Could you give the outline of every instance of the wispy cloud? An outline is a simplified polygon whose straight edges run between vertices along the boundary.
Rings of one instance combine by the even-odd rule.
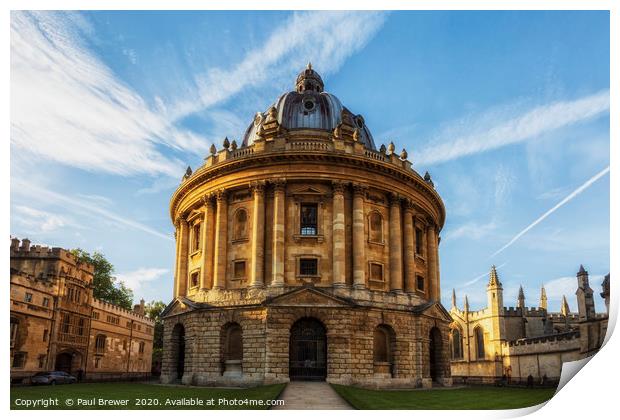
[[[252,50],[229,70],[214,68],[196,77],[199,94],[198,102],[194,100],[181,102],[174,106],[174,116],[178,118],[205,108],[211,107],[239,93],[245,88],[259,86],[268,81],[289,80],[290,74],[299,71],[310,60],[322,74],[329,74],[339,69],[347,58],[364,47],[382,26],[388,14],[383,12],[338,11],[295,12],[288,20],[273,31],[261,47]]]
[[[15,205],[11,217],[22,225],[27,229],[31,229],[32,232],[37,232],[48,233],[66,226],[76,226],[73,221],[69,221],[67,217],[57,214],[32,208],[27,206],[19,205]]]
[[[521,231],[516,235],[507,243],[491,255],[491,258],[497,255],[509,247],[530,230],[547,218],[551,214],[583,192],[599,179],[611,171],[609,166],[588,180],[583,184],[568,195],[558,203]]]
[[[11,17],[11,143],[13,151],[87,170],[126,175],[141,173],[178,176],[184,166],[177,160],[164,155],[159,148],[180,149],[195,151],[207,150],[207,142],[195,133],[175,127],[163,113],[151,108],[137,93],[117,79],[110,69],[85,46],[84,38],[88,33],[88,27],[78,14],[55,12],[12,12]]]
[[[561,101],[543,105],[515,115],[510,113],[489,111],[489,115],[484,115],[472,121],[460,121],[446,128],[435,138],[430,145],[420,151],[417,156],[417,163],[425,165],[440,163],[526,141],[551,131],[595,118],[609,112],[610,104],[609,90],[605,90],[571,101]]]
[[[124,284],[135,292],[140,292],[144,287],[146,283],[149,283],[159,278],[170,271],[164,268],[140,268],[136,270],[124,273],[119,273],[116,277],[117,281],[124,283]]]
[[[42,188],[29,182],[14,178],[12,178],[11,183],[12,190],[17,194],[41,201],[45,201],[57,205],[66,206],[70,211],[79,212],[82,216],[99,217],[103,219],[123,226],[142,231],[151,235],[168,240],[173,241],[172,235],[160,232],[144,224],[113,212],[104,208],[98,203],[92,202],[56,192],[46,188]]]
[[[493,220],[486,223],[481,224],[473,222],[464,224],[446,233],[445,240],[450,240],[457,239],[462,237],[466,237],[470,240],[477,240],[483,238],[496,229],[497,223]]]

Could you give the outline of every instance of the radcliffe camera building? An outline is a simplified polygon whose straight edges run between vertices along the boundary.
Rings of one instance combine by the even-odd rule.
[[[79,262],[71,252],[60,248],[50,248],[38,245],[32,247],[29,239],[12,238],[10,249],[10,349],[11,363],[10,374],[12,383],[27,382],[34,373],[44,371],[64,371],[84,380],[93,381],[117,379],[143,378],[150,376],[154,328],[154,321],[144,315],[144,300],[130,311],[94,298],[92,285],[94,270],[92,265]]]
[[[161,381],[202,385],[275,383],[298,379],[326,380],[335,383],[383,387],[450,385],[450,314],[440,305],[439,234],[445,221],[445,209],[429,175],[415,172],[405,150],[397,152],[393,143],[377,147],[363,117],[350,111],[332,94],[325,92],[321,76],[309,66],[298,75],[293,91],[282,94],[267,111],[257,113],[240,142],[225,139],[219,151],[214,145],[200,169],[188,170],[170,202],[170,216],[176,228],[176,268],[173,291],[174,299],[163,313],[165,326]]]

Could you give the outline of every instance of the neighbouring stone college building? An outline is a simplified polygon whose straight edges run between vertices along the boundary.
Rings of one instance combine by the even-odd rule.
[[[480,310],[471,310],[466,296],[463,310],[456,306],[456,297],[453,291],[451,315],[454,320],[450,327],[451,370],[454,382],[479,383],[495,382],[500,379],[512,382],[526,383],[529,376],[537,383],[554,383],[559,380],[563,363],[582,359],[596,353],[602,345],[607,331],[610,288],[610,274],[603,280],[601,296],[606,303],[606,312],[596,314],[593,295],[587,271],[581,265],[576,280],[577,313],[571,313],[565,296],[559,313],[548,312],[546,290],[542,287],[538,307],[526,307],[524,291],[520,288],[516,307],[505,307],[503,303],[503,287],[496,270],[492,267],[487,288],[487,307]]]
[[[78,262],[72,253],[65,249],[31,246],[29,239],[12,238],[10,250],[10,332],[11,382],[27,382],[35,372],[55,370],[65,371],[84,380],[107,380],[145,377],[150,375],[154,328],[154,322],[144,315],[144,300],[130,311],[94,298],[92,284],[94,269],[92,265]]]
[[[446,211],[429,175],[421,176],[414,170],[405,150],[398,154],[393,143],[377,148],[363,117],[352,113],[333,95],[325,92],[322,78],[309,66],[298,75],[293,91],[283,94],[266,112],[257,113],[239,144],[226,138],[220,151],[214,145],[201,168],[189,169],[171,199],[170,214],[176,228],[176,265],[173,300],[164,312],[164,349],[161,381],[203,385],[276,383],[297,379],[326,380],[335,383],[383,387],[430,387],[433,383],[450,384],[449,335],[450,314],[440,305],[439,238]]]

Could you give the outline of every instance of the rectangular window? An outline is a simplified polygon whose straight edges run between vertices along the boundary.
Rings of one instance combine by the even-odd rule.
[[[301,258],[299,261],[300,266],[299,269],[300,276],[318,276],[318,260],[315,258]]]
[[[42,306],[47,307],[49,307],[49,298],[45,297],[44,297],[42,302]]]
[[[233,269],[234,274],[234,278],[239,279],[245,278],[246,276],[246,261],[235,261],[234,264],[234,271]]]
[[[71,320],[70,315],[64,313],[61,326],[61,331],[64,333],[68,333],[70,332],[70,328]]]
[[[25,302],[29,303],[32,302],[33,295],[30,293],[25,293]]]
[[[40,355],[38,359],[38,368],[40,369],[44,368],[46,356],[44,355]]]
[[[98,320],[99,318],[99,313],[97,312],[93,312],[92,315],[93,319]]]
[[[100,366],[100,358],[98,357],[96,358],[95,359],[95,368],[99,368]]]
[[[140,342],[139,347],[139,353],[144,353],[145,345],[145,343],[144,342]]]
[[[425,281],[423,276],[417,275],[416,278],[416,286],[418,290],[423,291],[425,290]]]
[[[423,253],[423,234],[421,229],[417,228],[415,230],[415,247],[416,247],[415,251],[417,255],[422,255]]]
[[[12,348],[14,347],[17,335],[19,322],[15,319],[11,317],[10,328],[10,347]]]
[[[14,368],[23,368],[25,365],[26,357],[27,353],[23,352],[16,352],[13,357],[13,361],[12,366]]]
[[[43,340],[45,343],[48,339],[49,332],[48,329],[45,329],[43,332]]]
[[[193,287],[198,287],[199,277],[199,271],[194,271],[196,272],[191,273],[190,282],[190,287],[195,288]]]
[[[300,234],[303,235],[314,236],[318,234],[317,220],[318,206],[316,203],[312,203],[308,204],[301,204],[300,224],[301,228]]]
[[[382,264],[374,263],[370,263],[370,280],[373,281],[382,281],[384,280],[383,271],[383,266]]]

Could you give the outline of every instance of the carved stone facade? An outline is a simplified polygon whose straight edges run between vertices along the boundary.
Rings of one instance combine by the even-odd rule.
[[[450,384],[447,340],[449,315],[440,303],[438,243],[445,216],[444,204],[430,182],[413,170],[406,153],[395,154],[393,145],[376,150],[373,139],[361,116],[352,114],[336,97],[324,92],[321,77],[309,67],[297,77],[296,91],[283,94],[268,111],[256,115],[238,149],[229,145],[219,152],[213,147],[203,166],[184,178],[171,200],[170,215],[176,226],[176,268],[172,301],[166,311],[162,380],[189,383],[233,383],[248,384],[289,381],[290,377],[326,379],[331,382],[363,384],[369,386],[430,386],[432,382]],[[242,359],[229,358],[230,349],[242,346]]]
[[[71,253],[63,249],[32,246],[27,238],[21,242],[15,238],[11,242],[10,259],[11,327],[10,331],[11,375],[12,382],[28,381],[33,374],[40,371],[61,370],[86,380],[103,380],[150,376],[154,322],[144,315],[144,301],[131,311],[93,298],[93,265],[79,263]]]
[[[577,274],[577,289],[578,313],[571,313],[564,296],[560,313],[548,312],[546,290],[542,288],[538,307],[526,307],[524,293],[520,288],[516,307],[503,307],[503,288],[495,267],[491,269],[487,290],[488,306],[481,310],[471,311],[466,296],[463,310],[457,308],[454,292],[450,313],[454,321],[450,326],[451,373],[455,381],[472,383],[479,382],[493,382],[503,378],[512,382],[526,383],[530,374],[536,383],[553,383],[559,380],[563,363],[577,360],[590,356],[598,351],[604,340],[607,329],[608,313],[595,313],[593,292],[589,285],[588,274],[582,266]],[[606,300],[609,296],[609,274],[601,295]]]

